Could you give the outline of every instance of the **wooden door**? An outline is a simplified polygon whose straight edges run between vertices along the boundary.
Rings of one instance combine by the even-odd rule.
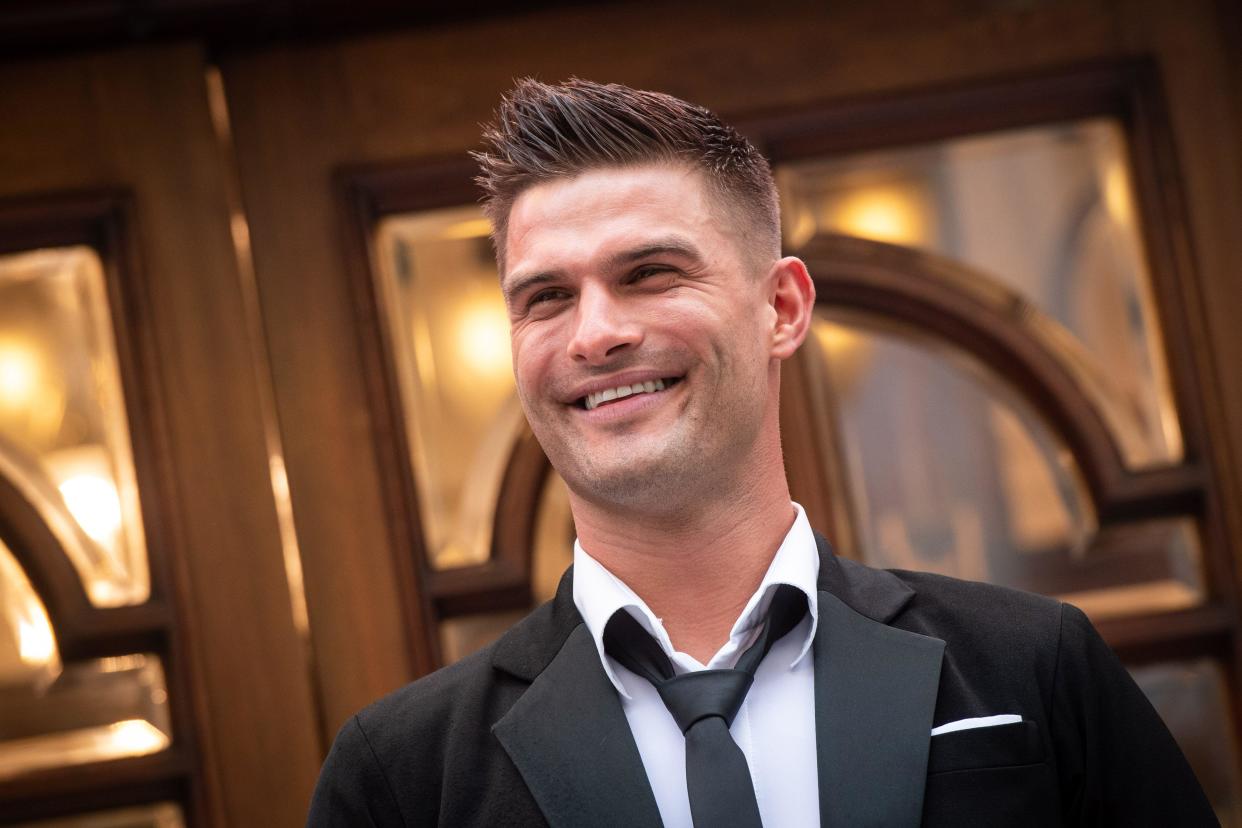
[[[22,606],[20,654],[4,663],[32,669],[6,673],[0,823],[73,815],[85,821],[122,809],[131,825],[296,825],[302,820],[322,751],[304,634],[295,621],[269,461],[278,457],[254,297],[235,256],[229,167],[213,120],[203,52],[196,46],[174,46],[7,64],[0,69],[0,108],[5,113],[0,158],[0,256],[6,377],[0,463],[0,540],[9,610]],[[96,464],[91,472],[57,473],[69,461]]]
[[[127,439],[99,440],[119,488],[130,581],[82,575],[93,540],[74,528],[64,483],[25,461],[38,443],[67,463],[91,429],[22,419],[22,441],[0,442],[0,583],[33,607],[28,658],[46,667],[54,653],[67,675],[129,675],[168,696],[125,731],[130,753],[5,779],[0,752],[0,822],[141,807],[148,824],[298,825],[329,739],[354,710],[485,640],[553,586],[572,536],[563,493],[504,386],[484,239],[465,154],[513,76],[588,77],[671,91],[744,126],[773,158],[785,189],[867,154],[915,144],[934,154],[1011,129],[1046,130],[1104,120],[1120,138],[1159,317],[1156,333],[1182,446],[1151,467],[1129,465],[1107,406],[1041,333],[1007,321],[1040,319],[1025,296],[995,289],[1011,272],[833,222],[829,197],[809,236],[793,221],[787,242],[809,257],[821,288],[820,335],[786,371],[782,423],[794,494],[844,554],[883,564],[909,559],[1061,594],[1112,588],[1130,563],[1162,588],[1121,614],[1096,613],[1105,635],[1170,698],[1189,698],[1187,722],[1239,716],[1238,540],[1242,538],[1242,396],[1230,362],[1242,345],[1233,317],[1242,295],[1232,264],[1242,256],[1238,111],[1218,91],[1238,68],[1219,36],[1220,5],[1208,2],[1133,3],[937,4],[796,5],[778,10],[690,3],[659,11],[622,4],[453,23],[386,35],[206,51],[191,44],[6,63],[0,70],[0,273],[66,273],[94,327],[79,337],[88,354],[107,352],[95,391],[102,422]],[[942,523],[935,484],[909,477],[938,463],[894,463],[889,484],[850,422],[873,398],[856,394],[868,360],[849,357],[851,341],[867,352],[963,364],[1009,394],[995,412],[967,377],[952,439],[993,429],[1012,438],[976,447],[958,482],[979,509],[948,501]],[[1064,453],[1082,488],[1009,480],[989,458],[1007,445]],[[1212,788],[1222,815],[1237,812],[1236,739],[1228,732]],[[996,495],[1010,485],[1084,520],[1042,523]],[[1012,555],[984,544],[1014,526],[1045,543]],[[10,397],[24,369],[0,340]],[[1085,525],[1078,547],[1049,530]],[[1182,680],[1207,693],[1177,696]],[[917,386],[926,409],[942,405]]]

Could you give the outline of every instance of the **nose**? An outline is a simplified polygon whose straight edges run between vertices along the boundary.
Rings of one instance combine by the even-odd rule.
[[[626,311],[623,302],[604,286],[591,285],[584,288],[579,295],[575,308],[574,327],[567,346],[569,356],[576,361],[592,365],[602,365],[626,350],[637,346],[642,340],[642,327],[638,319]]]

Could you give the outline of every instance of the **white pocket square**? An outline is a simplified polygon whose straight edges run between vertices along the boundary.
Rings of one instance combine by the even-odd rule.
[[[1021,722],[1021,716],[1014,714],[1000,714],[989,716],[963,719],[943,724],[932,729],[930,735],[934,736],[961,730],[996,726]]]

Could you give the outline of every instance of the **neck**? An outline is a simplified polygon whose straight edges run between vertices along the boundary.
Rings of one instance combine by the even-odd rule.
[[[640,596],[662,621],[675,647],[705,664],[728,639],[732,626],[759,585],[796,515],[778,456],[774,469],[760,470],[739,491],[717,492],[697,503],[658,515],[621,513],[570,495],[578,537],[584,549]]]

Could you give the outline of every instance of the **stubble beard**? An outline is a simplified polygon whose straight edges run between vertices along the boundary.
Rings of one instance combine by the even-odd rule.
[[[568,432],[535,428],[535,433],[552,464],[576,496],[608,512],[637,516],[674,518],[736,488],[745,472],[744,462],[759,436],[762,413],[743,410],[750,401],[733,398],[723,409],[718,406],[713,412],[685,411],[666,433],[655,435],[618,435],[615,445],[604,451],[589,451],[584,442],[567,439]]]

